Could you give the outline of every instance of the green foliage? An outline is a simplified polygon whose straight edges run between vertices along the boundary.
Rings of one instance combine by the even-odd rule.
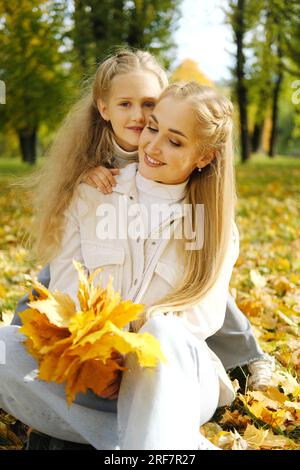
[[[47,0],[2,0],[0,10],[0,41],[1,45],[0,54],[0,79],[6,83],[6,104],[0,108],[0,124],[6,128],[13,128],[18,132],[25,130],[29,133],[37,130],[41,122],[47,122],[49,126],[57,122],[57,117],[67,90],[66,86],[68,69],[65,63],[66,59],[64,52],[65,47],[63,41],[65,8],[64,3]]]
[[[292,149],[296,152],[297,143],[293,138],[297,136],[300,123],[297,110],[291,99],[292,90],[291,85],[291,79],[299,76],[300,52],[300,6],[299,1],[273,0],[243,0],[245,1],[230,0],[225,8],[227,21],[232,27],[235,43],[241,29],[240,12],[241,4],[243,4],[244,19],[244,34],[241,51],[237,55],[236,69],[232,69],[233,81],[235,85],[238,74],[238,63],[244,55],[244,74],[242,82],[246,89],[248,120],[248,130],[254,146],[256,140],[261,140],[264,136],[264,149],[268,150],[272,146],[271,131],[275,127],[277,139],[277,151],[289,153]],[[269,130],[263,134],[264,123],[271,118]],[[279,116],[276,112],[277,104],[279,108]]]
[[[112,46],[128,45],[135,48],[147,49],[159,57],[168,68],[175,46],[172,38],[172,34],[179,18],[179,6],[182,0],[106,0],[100,2],[96,0],[75,0],[74,22],[75,26],[72,34],[75,46],[77,48],[82,68],[89,67],[103,59],[112,50]]]

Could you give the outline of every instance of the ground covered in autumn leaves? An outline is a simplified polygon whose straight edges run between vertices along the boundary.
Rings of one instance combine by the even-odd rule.
[[[214,443],[224,449],[263,449],[300,450],[300,388],[299,384],[300,368],[300,171],[300,158],[278,158],[271,160],[256,155],[251,162],[237,168],[237,180],[238,198],[237,223],[240,233],[240,256],[235,267],[231,283],[231,291],[241,309],[252,323],[255,334],[263,349],[276,358],[276,373],[266,393],[247,391],[247,368],[233,371],[232,379],[238,378],[241,387],[233,404],[229,407],[219,408],[211,422],[202,427],[201,431]],[[17,302],[27,289],[23,274],[36,275],[41,267],[33,265],[27,258],[27,251],[22,244],[25,228],[31,221],[30,209],[24,205],[23,195],[9,184],[27,170],[25,166],[13,161],[0,160],[1,187],[0,194],[0,325],[9,324]],[[22,449],[26,438],[27,427],[0,411],[0,449]]]

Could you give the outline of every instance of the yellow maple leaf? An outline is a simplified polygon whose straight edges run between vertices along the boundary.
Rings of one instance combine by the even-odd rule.
[[[293,440],[281,435],[275,435],[272,431],[270,429],[263,443],[261,448],[262,450],[266,450],[274,448],[279,449],[285,449],[289,450],[298,449],[299,451],[299,445],[296,444]]]
[[[250,278],[255,287],[260,288],[261,288],[265,287],[266,283],[266,279],[256,270],[252,269],[250,271]]]
[[[261,429],[256,428],[253,424],[248,424],[246,429],[243,435],[243,438],[247,441],[248,445],[248,448],[255,449],[259,449],[263,443],[269,431],[268,429]]]
[[[242,415],[238,410],[231,411],[227,408],[226,410],[220,421],[220,424],[229,425],[234,426],[234,427],[243,429],[246,428],[250,420],[251,419],[247,416]]]
[[[47,299],[32,301],[28,303],[29,307],[37,310],[41,313],[45,314],[51,323],[59,327],[65,327],[69,324],[69,319],[75,314],[76,310],[75,304],[73,300],[67,295],[59,292],[55,292]]]
[[[67,333],[67,329],[63,328],[60,328],[54,324],[50,323],[46,315],[42,314],[35,309],[27,309],[19,314],[23,325],[18,331],[24,335],[31,340],[32,349],[33,348],[40,352],[43,347],[48,347],[52,345],[58,341],[66,337]]]
[[[286,412],[285,410],[281,410],[273,411],[266,408],[264,408],[261,413],[261,419],[266,423],[275,428],[281,428],[283,424],[286,419]]]
[[[267,429],[257,428],[252,424],[248,424],[243,436],[247,443],[249,449],[256,450],[268,449],[277,448],[285,448],[292,449],[298,447],[293,441],[286,437],[281,435],[274,435],[272,429]]]

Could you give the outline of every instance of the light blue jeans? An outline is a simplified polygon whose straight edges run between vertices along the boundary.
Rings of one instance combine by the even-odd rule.
[[[34,429],[56,438],[82,443],[89,443],[97,449],[106,449],[123,450],[127,449],[156,450],[167,449],[171,450],[188,449],[197,450],[199,445],[203,440],[198,428],[212,417],[218,405],[219,395],[219,379],[205,342],[199,340],[187,330],[180,318],[157,315],[146,322],[140,330],[151,334],[159,340],[163,352],[167,359],[167,365],[159,362],[156,368],[141,368],[134,353],[127,354],[125,365],[129,369],[123,372],[118,399],[112,402],[98,397],[92,393],[86,397],[82,395],[69,409],[66,403],[63,384],[48,383],[37,379],[35,373],[38,364],[25,350],[22,342],[25,338],[18,332],[19,326],[0,327],[0,342],[5,345],[5,360],[0,360],[0,407]]]
[[[227,307],[224,324],[220,330],[214,335],[207,339],[207,344],[216,354],[222,362],[226,370],[232,369],[238,366],[242,366],[262,357],[264,353],[255,338],[249,321],[237,306],[232,296],[228,295]],[[27,308],[28,295],[25,295],[19,302],[16,308],[16,312],[12,324],[17,325],[22,325],[18,313]],[[48,288],[50,281],[50,274],[49,265],[46,265],[39,274],[38,279],[44,285]]]

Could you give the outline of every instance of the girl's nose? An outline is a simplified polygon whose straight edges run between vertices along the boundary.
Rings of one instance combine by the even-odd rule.
[[[144,121],[145,116],[144,118],[143,109],[142,111],[141,107],[137,107],[133,108],[133,118],[137,121]]]

